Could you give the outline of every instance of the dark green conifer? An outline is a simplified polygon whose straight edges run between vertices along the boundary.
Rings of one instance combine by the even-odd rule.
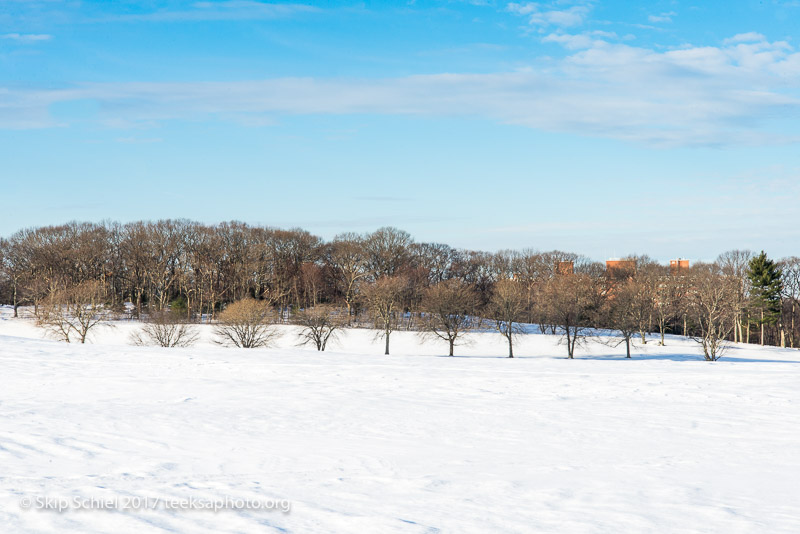
[[[751,304],[757,313],[753,321],[761,330],[761,344],[764,345],[764,326],[773,326],[779,322],[781,315],[782,272],[775,262],[767,257],[766,253],[763,251],[758,255],[752,258],[749,263],[748,278],[751,284]]]

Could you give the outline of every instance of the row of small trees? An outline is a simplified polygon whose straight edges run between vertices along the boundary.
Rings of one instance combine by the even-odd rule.
[[[388,353],[390,333],[399,328],[424,332],[447,341],[451,354],[461,334],[486,319],[504,336],[512,357],[514,336],[520,332],[520,323],[536,323],[542,332],[561,334],[571,358],[588,328],[612,328],[621,332],[629,351],[634,334],[646,342],[646,333],[677,333],[705,340],[710,357],[717,353],[716,345],[726,340],[797,346],[800,339],[800,259],[792,257],[775,263],[764,255],[735,250],[721,255],[716,262],[673,272],[646,257],[632,257],[629,270],[606,270],[605,265],[565,252],[503,251],[493,254],[455,249],[441,244],[415,243],[408,233],[387,227],[366,235],[344,234],[327,243],[301,230],[281,230],[231,223],[209,226],[187,221],[73,224],[23,230],[0,242],[0,301],[14,306],[31,305],[41,323],[63,331],[68,338],[84,340],[93,320],[104,314],[122,311],[124,302],[132,302],[132,316],[143,318],[180,314],[184,322],[222,322],[222,312],[238,301],[262,301],[272,312],[270,322],[302,321],[325,310],[352,326],[373,326],[383,332]]]
[[[647,344],[647,334],[657,327],[664,345],[666,325],[680,315],[686,328],[701,343],[707,360],[716,360],[722,355],[726,340],[735,329],[741,309],[737,308],[739,285],[736,279],[724,274],[715,265],[701,265],[683,273],[657,277],[645,271],[612,271],[601,277],[571,273],[557,274],[540,287],[534,299],[542,322],[538,325],[541,331],[559,335],[566,346],[568,358],[574,358],[576,346],[586,340],[589,329],[608,328],[616,330],[618,335],[595,337],[611,344],[626,344],[627,358],[631,358],[631,342],[636,335]],[[408,307],[414,292],[407,278],[398,275],[382,277],[364,288],[362,297],[371,322],[385,340],[385,353],[389,355],[391,334],[399,328],[411,328],[410,316],[418,317],[413,328],[423,335],[446,341],[450,356],[467,331],[488,326],[495,328],[507,342],[509,358],[514,356],[514,340],[523,332],[530,296],[521,280],[503,279],[494,284],[487,302],[483,303],[476,288],[457,279],[444,280],[425,289],[415,310]],[[66,291],[53,293],[35,312],[39,324],[67,342],[73,337],[85,342],[89,329],[110,317],[102,299],[103,292],[97,282],[86,282]],[[257,300],[249,297],[227,305],[215,322],[214,331],[217,343],[245,348],[268,346],[278,334],[276,327],[280,320],[275,302],[267,298]],[[158,345],[166,347],[188,346],[197,340],[197,331],[181,312],[165,310],[153,311],[144,318],[144,327],[133,335],[133,343]],[[291,313],[291,322],[301,326],[301,340],[322,350],[353,317],[345,310],[325,303]]]

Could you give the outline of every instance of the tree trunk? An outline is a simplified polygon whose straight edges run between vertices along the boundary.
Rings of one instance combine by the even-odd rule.
[[[18,309],[17,292],[17,288],[16,279],[15,279],[13,287],[13,317],[16,318],[18,317]]]
[[[627,352],[626,358],[631,358],[630,345],[630,338],[628,337],[625,338],[626,342],[626,354]]]
[[[449,356],[453,356],[454,354],[454,340],[451,338],[449,341]]]
[[[385,332],[385,355],[389,355],[389,341],[390,333],[387,329]]]
[[[513,358],[514,357],[513,352],[512,337],[511,335],[507,335],[508,342],[509,346],[509,358]]]
[[[568,326],[566,329],[567,344],[568,352],[568,358],[571,358],[572,354],[571,352],[570,337],[570,332]]]
[[[764,346],[764,311],[762,307],[761,311],[760,328],[760,345]]]
[[[751,326],[750,322],[749,313],[747,319],[746,336],[746,340],[745,342],[749,344],[750,343],[751,335]]]

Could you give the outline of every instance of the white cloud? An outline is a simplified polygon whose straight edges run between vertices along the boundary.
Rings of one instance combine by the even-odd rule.
[[[514,13],[521,15],[528,15],[539,10],[539,4],[532,2],[526,2],[522,3],[509,3],[507,6],[507,10]]]
[[[618,35],[614,32],[605,31],[599,30],[595,30],[590,32],[589,31],[589,35],[614,39],[618,38]],[[631,36],[626,36],[629,37]]]
[[[30,34],[10,33],[0,35],[0,38],[5,39],[28,43],[33,42],[37,42],[50,40],[53,36],[46,34]]]
[[[528,21],[531,25],[538,26],[548,26],[571,27],[583,24],[590,11],[589,5],[577,5],[564,9],[558,9],[558,3],[544,7],[537,3],[531,2],[523,3],[508,3],[507,10],[516,14],[528,17]]]
[[[583,34],[576,35],[566,34],[560,34],[552,33],[542,38],[542,42],[559,44],[565,48],[572,50],[579,49],[589,48],[593,46],[595,42],[589,35]]]
[[[671,12],[664,12],[658,15],[652,15],[648,16],[649,22],[654,23],[667,23],[672,22],[672,17],[678,14],[673,11]]]
[[[95,83],[54,90],[0,89],[0,127],[27,128],[58,126],[47,109],[55,103],[89,99],[98,105],[98,121],[114,125],[149,124],[172,119],[214,119],[240,121],[244,117],[255,116],[259,123],[270,124],[270,117],[291,114],[380,114],[434,116],[465,116],[545,130],[627,140],[658,146],[748,144],[798,141],[797,116],[800,112],[800,55],[784,42],[737,43],[715,47],[693,47],[664,51],[594,40],[590,48],[581,49],[560,60],[545,60],[523,71],[488,74],[434,74],[385,79],[334,79],[288,78],[235,82],[135,83]],[[552,34],[551,39],[570,47],[584,37]]]
[[[749,32],[745,33],[738,34],[730,38],[724,40],[723,44],[727,45],[731,44],[751,42],[766,42],[766,37],[762,34],[755,32]]]
[[[617,34],[613,32],[599,31],[592,31],[579,34],[555,33],[548,34],[542,38],[542,42],[549,43],[556,43],[569,50],[576,50],[602,46],[608,43],[603,39],[618,39]]]

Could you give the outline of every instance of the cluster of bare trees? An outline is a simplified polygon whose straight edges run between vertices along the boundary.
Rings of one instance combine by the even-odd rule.
[[[76,284],[63,287],[57,287],[48,294],[39,305],[35,314],[39,324],[57,338],[70,343],[73,339],[85,343],[90,330],[110,317],[105,305],[105,292],[101,283],[94,280],[88,280]]]
[[[405,231],[386,227],[367,234],[344,233],[327,242],[300,229],[282,230],[232,222],[209,226],[183,219],[152,222],[116,223],[75,223],[22,230],[0,241],[0,303],[31,306],[40,322],[65,340],[85,340],[89,329],[112,313],[125,314],[149,321],[138,341],[179,347],[194,340],[191,322],[215,322],[218,338],[238,347],[269,344],[273,330],[263,325],[292,321],[304,326],[305,340],[322,351],[342,326],[374,326],[383,336],[388,354],[391,334],[398,329],[417,330],[445,342],[451,355],[469,329],[492,326],[502,335],[513,358],[514,342],[524,323],[536,324],[541,332],[561,335],[570,359],[591,328],[616,329],[630,356],[631,343],[648,341],[647,333],[658,333],[662,344],[668,332],[691,336],[702,343],[707,359],[718,359],[727,341],[796,346],[800,343],[800,258],[788,258],[776,263],[772,273],[780,276],[778,309],[754,288],[753,253],[732,250],[713,262],[674,272],[646,257],[631,257],[623,268],[612,269],[572,253],[527,250],[492,253],[455,249],[444,244],[418,243]]]

